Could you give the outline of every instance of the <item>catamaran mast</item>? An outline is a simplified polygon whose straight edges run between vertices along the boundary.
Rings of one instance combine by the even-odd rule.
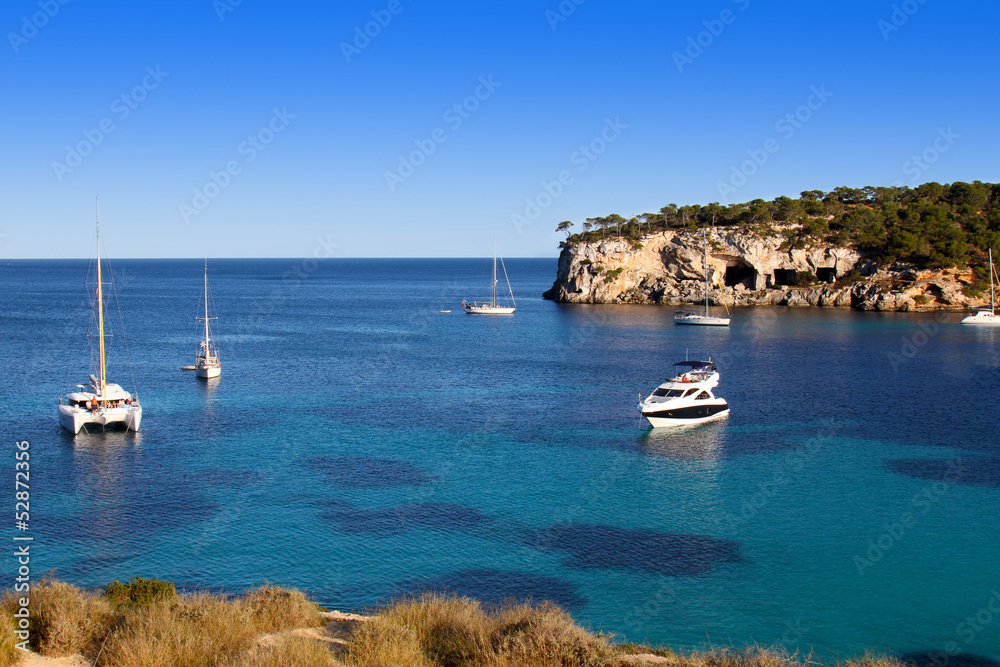
[[[106,378],[105,353],[104,328],[103,317],[103,300],[100,246],[99,221],[99,200],[95,197],[95,205],[97,232],[97,293],[99,328],[100,372],[98,389],[102,402],[105,398]]]

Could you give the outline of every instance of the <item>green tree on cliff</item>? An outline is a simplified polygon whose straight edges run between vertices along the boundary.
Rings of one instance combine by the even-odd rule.
[[[567,243],[595,240],[598,229],[604,239],[609,228],[622,237],[639,240],[642,235],[669,229],[698,229],[711,224],[720,227],[751,227],[758,233],[780,233],[788,240],[789,248],[821,244],[849,246],[882,264],[903,262],[925,267],[937,267],[984,263],[988,247],[1000,255],[1000,184],[975,182],[925,183],[916,187],[894,186],[837,187],[830,191],[805,190],[796,198],[781,196],[769,201],[760,199],[723,206],[715,202],[703,206],[668,204],[655,213],[644,213],[630,219],[615,214],[587,219],[582,225],[583,233],[571,234],[569,221],[560,224],[557,230],[568,232]]]

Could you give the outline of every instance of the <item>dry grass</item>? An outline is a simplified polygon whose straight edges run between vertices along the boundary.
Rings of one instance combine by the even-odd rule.
[[[292,628],[313,627],[323,624],[319,606],[312,602],[300,591],[271,586],[263,586],[250,591],[241,599],[234,603],[241,605],[248,613],[259,633],[270,633]]]
[[[678,653],[668,649],[656,649],[634,644],[628,644],[617,647],[625,654],[654,654],[662,659],[656,664],[667,665],[671,667],[907,667],[897,659],[872,653],[867,654],[861,658],[835,663],[828,663],[815,659],[813,655],[802,656],[779,649],[770,649],[757,646],[742,649],[718,648],[706,651],[696,651],[688,653]]]
[[[71,584],[50,580],[43,580],[32,588],[30,598],[31,631],[29,644],[34,651],[51,656],[59,656],[92,651],[104,635],[114,619],[113,607],[100,596],[86,592]],[[13,613],[18,607],[15,595],[8,593],[4,598],[2,607],[6,613]]]
[[[243,659],[233,663],[233,667],[341,667],[341,663],[335,659],[328,645],[310,638],[287,635],[279,638],[274,645],[255,648]]]
[[[322,623],[318,607],[307,600],[301,592],[273,587],[262,587],[251,591],[241,598],[229,599],[219,595],[200,594],[185,596],[175,600],[163,600],[129,612],[111,633],[101,656],[100,664],[112,667],[189,667],[239,664],[252,647],[259,635],[296,627],[315,626]]]
[[[614,667],[620,664],[618,651],[608,644],[607,638],[589,633],[575,625],[569,616],[554,606],[510,605],[497,611],[487,612],[475,600],[434,594],[426,594],[417,599],[400,601],[381,611],[379,615],[361,625],[355,632],[343,657],[346,664],[352,667],[387,667],[401,665],[421,667]]]
[[[906,667],[906,664],[896,658],[871,652],[867,652],[862,658],[848,660],[840,664],[840,667]]]
[[[174,596],[144,595],[140,605],[130,593],[114,603],[106,597],[59,581],[43,581],[30,592],[31,647],[43,655],[58,656],[82,652],[102,667],[418,667],[619,667],[628,664],[625,654],[656,653],[661,663],[674,667],[813,667],[824,664],[814,659],[758,647],[682,653],[636,645],[612,646],[607,636],[591,633],[577,626],[570,616],[555,606],[513,604],[489,611],[473,599],[434,594],[398,601],[368,620],[351,619],[352,635],[343,651],[332,643],[339,634],[327,627],[325,635],[289,630],[324,625],[318,607],[298,591],[269,586],[255,589],[238,598],[204,594]],[[13,594],[7,593],[0,607],[0,667],[16,664],[20,652],[15,647],[13,612],[19,608]],[[861,658],[839,662],[835,667],[904,667],[897,659],[869,653]]]
[[[29,611],[31,615],[30,647],[42,655],[59,656],[80,653],[97,659],[100,665],[119,667],[177,667],[240,664],[260,635],[291,628],[322,625],[318,607],[298,591],[267,586],[252,590],[243,597],[232,599],[219,595],[197,594],[181,596],[152,594],[136,599],[132,595],[102,596],[59,581],[43,581],[31,590]],[[3,601],[0,625],[9,622],[18,604],[9,592]],[[2,629],[3,641],[0,645],[0,667],[13,663],[5,662],[7,639],[13,652],[13,632]],[[296,641],[280,649],[306,654]],[[302,665],[319,664],[314,653]]]
[[[100,657],[99,665],[113,667],[190,667],[214,665],[224,665],[247,650],[254,642],[257,632],[244,610],[221,596],[197,594],[170,601],[162,601],[131,611],[123,617],[108,637]]]
[[[0,611],[0,667],[7,667],[16,663],[19,657],[19,652],[15,645],[17,640],[14,633],[16,628],[15,619],[8,610],[4,609]]]

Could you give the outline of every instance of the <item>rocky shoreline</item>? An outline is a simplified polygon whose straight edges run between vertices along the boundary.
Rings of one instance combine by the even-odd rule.
[[[790,249],[783,235],[759,235],[744,229],[724,228],[707,231],[709,300],[712,305],[742,306],[765,305],[840,307],[868,311],[908,311],[961,310],[985,304],[985,300],[965,294],[974,279],[971,269],[952,268],[930,271],[902,265],[882,269],[851,248],[828,246]],[[591,303],[679,305],[705,303],[705,251],[701,231],[671,230],[647,234],[639,242],[618,238],[586,242],[567,242],[560,253],[556,281],[542,297],[562,303]]]

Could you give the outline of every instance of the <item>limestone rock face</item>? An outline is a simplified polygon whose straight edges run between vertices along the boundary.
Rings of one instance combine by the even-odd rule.
[[[817,247],[806,249],[782,249],[783,236],[763,236],[744,229],[717,229],[707,233],[707,268],[701,231],[671,230],[646,235],[640,243],[616,238],[587,243],[567,243],[559,257],[557,279],[543,297],[565,303],[642,303],[675,305],[704,303],[706,267],[709,285],[708,296],[710,304],[848,307],[860,310],[916,310],[959,309],[983,304],[983,300],[965,296],[963,289],[972,282],[972,272],[953,269],[920,272],[911,267],[896,267],[881,271],[851,248]],[[835,282],[852,273],[850,284]]]

